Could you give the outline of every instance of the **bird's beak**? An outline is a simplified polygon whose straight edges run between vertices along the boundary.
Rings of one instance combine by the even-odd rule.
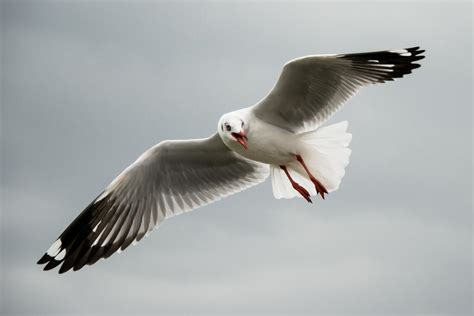
[[[240,143],[247,151],[248,146],[247,145],[247,138],[244,132],[242,131],[239,133],[232,133],[232,135],[238,143]]]

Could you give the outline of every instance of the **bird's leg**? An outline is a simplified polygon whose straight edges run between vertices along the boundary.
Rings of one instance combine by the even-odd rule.
[[[296,155],[296,158],[298,161],[303,167],[311,180],[315,186],[317,193],[321,194],[321,196],[324,200],[325,198],[324,194],[327,194],[328,192],[326,188],[321,184],[321,182],[316,179],[309,170],[306,165],[301,155]]]
[[[280,165],[280,168],[284,170],[284,171],[291,183],[294,189],[300,193],[308,202],[312,203],[309,192],[295,181],[293,179],[289,173],[285,165]]]

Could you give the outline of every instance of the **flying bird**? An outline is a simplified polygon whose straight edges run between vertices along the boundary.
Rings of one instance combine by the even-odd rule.
[[[252,106],[225,114],[218,121],[216,133],[208,138],[185,140],[166,140],[150,148],[115,178],[80,214],[56,240],[37,263],[45,265],[43,270],[50,270],[61,264],[59,274],[71,269],[78,270],[125,249],[131,244],[139,241],[167,218],[208,204],[262,182],[270,175],[275,198],[291,198],[299,196],[309,202],[318,194],[324,199],[326,194],[337,190],[349,162],[351,134],[347,133],[347,121],[320,128],[322,124],[362,87],[394,80],[408,74],[420,65],[415,62],[425,57],[419,47],[363,53],[306,56],[292,60],[285,64],[275,85],[266,97]]]

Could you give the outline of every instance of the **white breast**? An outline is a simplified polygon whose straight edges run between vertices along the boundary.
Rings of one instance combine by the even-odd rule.
[[[254,117],[252,117],[247,120],[248,128],[246,132],[248,147],[246,151],[241,145],[236,142],[231,140],[225,141],[226,145],[234,151],[247,158],[257,161],[270,164],[281,165],[286,164],[293,159],[298,147],[296,135],[280,128],[274,125],[268,124]]]

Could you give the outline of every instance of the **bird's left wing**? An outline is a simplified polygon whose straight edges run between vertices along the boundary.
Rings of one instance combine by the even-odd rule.
[[[336,111],[341,108],[343,104],[363,86],[390,81],[408,74],[414,69],[421,65],[413,63],[425,57],[419,47],[405,49],[351,54],[327,55],[316,55],[299,58],[289,62],[285,65],[275,86],[265,98],[251,108],[256,116],[266,122],[293,132],[301,132],[317,128]]]
[[[217,134],[206,139],[173,141],[165,141],[149,149],[119,175],[66,229],[37,263],[46,264],[44,269],[49,270],[61,264],[60,273],[73,269],[78,270],[86,264],[92,264],[101,258],[106,258],[118,251],[122,251],[132,243],[138,241],[165,219],[215,201],[264,181],[269,173],[267,165],[248,160],[228,149]]]

